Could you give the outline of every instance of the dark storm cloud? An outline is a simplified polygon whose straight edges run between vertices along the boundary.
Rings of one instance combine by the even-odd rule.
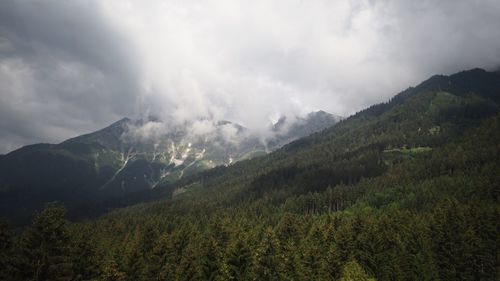
[[[91,2],[79,1],[0,1],[0,152],[4,152],[25,144],[42,141],[56,142],[83,132],[97,128],[122,116],[133,113],[137,91],[132,53],[127,48],[127,41],[119,35],[105,22],[96,5]]]
[[[264,134],[270,119],[275,120],[281,115],[292,116],[320,109],[343,115],[347,115],[374,103],[386,100],[398,92],[435,74],[448,74],[472,67],[497,68],[500,64],[500,3],[496,0],[378,0],[335,1],[265,0],[244,1],[232,0],[197,1],[193,0],[164,0],[48,1],[1,1],[0,7],[0,151],[6,151],[24,144],[42,141],[56,141],[103,126],[123,116],[152,115],[175,122],[215,119],[227,119],[239,122],[254,131]],[[193,131],[205,131],[204,126],[193,126]]]
[[[397,60],[403,64],[417,67],[421,73],[446,73],[452,71],[479,66],[492,69],[500,65],[500,31],[499,27],[500,21],[500,2],[496,0],[484,0],[458,1],[454,0],[434,1],[386,1],[392,5],[382,5],[387,8],[381,10],[380,17],[389,19],[387,25],[384,36],[387,40],[383,47],[387,49],[385,58],[391,60]]]

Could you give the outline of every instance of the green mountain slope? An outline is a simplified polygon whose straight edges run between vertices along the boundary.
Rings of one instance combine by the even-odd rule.
[[[247,189],[259,196],[271,188],[284,189],[288,193],[304,193],[321,190],[336,184],[354,184],[361,179],[380,175],[388,169],[386,158],[390,151],[403,151],[408,148],[418,151],[441,146],[461,136],[465,130],[478,126],[483,119],[497,114],[499,109],[497,96],[500,91],[500,75],[476,69],[449,76],[435,76],[416,87],[404,91],[386,103],[373,106],[346,119],[329,129],[298,140],[263,158],[241,162],[226,168],[215,169],[189,179],[181,180],[178,185],[201,185],[212,192],[211,187],[230,186],[231,191],[236,186]],[[403,152],[399,154],[398,158],[405,157]]]
[[[86,209],[105,209],[123,206],[142,201],[149,201],[164,197],[168,198],[189,191],[195,191],[196,196],[211,198],[212,193],[223,193],[227,198],[226,204],[237,204],[242,201],[254,200],[268,195],[269,191],[279,191],[280,197],[275,199],[281,202],[292,196],[325,190],[330,186],[341,184],[353,185],[363,178],[371,178],[382,174],[393,164],[443,145],[461,136],[465,130],[478,126],[483,119],[498,113],[499,107],[498,95],[500,87],[500,80],[498,72],[487,72],[478,68],[448,76],[434,76],[415,87],[405,90],[386,103],[375,105],[346,119],[329,129],[295,141],[264,157],[237,163],[228,167],[221,167],[201,173],[186,177],[177,182],[159,184],[155,191],[133,194],[133,199],[127,196],[120,201],[106,202],[99,205],[86,206],[74,216],[85,216]]]
[[[478,128],[467,129],[464,134],[441,146],[428,149],[401,150],[400,158],[390,155],[391,163],[381,175],[362,179],[354,184],[344,183],[328,186],[324,190],[313,192],[291,192],[276,178],[274,186],[270,181],[258,197],[254,192],[255,178],[248,179],[245,184],[248,188],[219,184],[206,193],[201,186],[177,196],[172,200],[132,207],[113,213],[95,221],[72,226],[98,242],[96,249],[105,253],[122,268],[125,275],[132,276],[138,280],[158,277],[183,280],[205,280],[213,275],[226,280],[237,277],[243,280],[265,279],[286,280],[307,280],[312,276],[317,280],[339,280],[353,261],[366,275],[381,280],[497,280],[499,263],[496,258],[499,252],[498,235],[500,209],[499,205],[500,133],[500,115],[486,119]],[[384,151],[382,157],[395,151]]]

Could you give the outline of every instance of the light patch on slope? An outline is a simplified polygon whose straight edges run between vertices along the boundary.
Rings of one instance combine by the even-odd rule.
[[[172,197],[176,197],[178,195],[183,193],[187,191],[187,189],[183,187],[179,187],[181,188],[176,188],[172,193]]]
[[[197,161],[198,160],[203,158],[206,151],[205,147],[201,152],[197,153],[195,157],[196,157]]]
[[[105,188],[108,184],[114,181],[116,177],[126,166],[130,159],[132,159],[135,155],[135,154],[132,150],[132,148],[127,152],[126,157],[122,152],[121,155],[121,159],[123,163],[122,165],[114,174],[101,188],[101,189]],[[122,181],[122,188],[123,190],[123,185],[124,183]]]
[[[231,156],[230,158],[229,156],[228,161],[229,162],[225,163],[225,166],[228,166],[232,164],[234,160]]]
[[[184,162],[184,160],[176,158],[177,150],[175,145],[173,141],[171,144],[171,157],[169,162],[170,164],[174,164],[175,166],[182,165]]]
[[[182,155],[182,160],[185,160],[188,156],[188,155],[191,150],[191,148],[187,148]]]

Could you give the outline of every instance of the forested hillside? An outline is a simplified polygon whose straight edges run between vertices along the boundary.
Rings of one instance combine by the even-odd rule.
[[[159,187],[168,195],[158,202],[141,204],[116,211],[94,220],[72,223],[65,221],[63,208],[53,204],[35,216],[32,225],[24,229],[11,230],[7,225],[0,226],[0,279],[5,280],[499,280],[500,273],[500,73],[476,69],[449,76],[435,76],[415,87],[407,89],[386,103],[375,105],[344,120],[329,129],[295,141],[268,155],[208,170]]]

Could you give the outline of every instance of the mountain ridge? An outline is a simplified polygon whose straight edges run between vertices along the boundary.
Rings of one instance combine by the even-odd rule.
[[[403,91],[387,102],[372,106],[340,121],[329,129],[289,143],[266,157],[252,162],[261,162],[258,166],[249,165],[253,171],[269,171],[268,165],[273,162],[284,165],[283,172],[287,173],[288,168],[296,172],[296,167],[305,172],[306,178],[308,169],[324,169],[314,163],[320,161],[331,162],[328,158],[330,154],[321,150],[331,151],[333,155],[340,153],[341,157],[352,157],[359,150],[372,150],[377,154],[384,150],[393,147],[400,148],[404,146],[417,147],[438,146],[452,138],[460,136],[463,128],[477,126],[477,120],[481,120],[498,112],[499,104],[489,99],[493,92],[499,97],[500,87],[500,75],[487,72],[483,70],[475,69],[456,73],[460,75],[441,76],[436,80],[436,75],[413,88]],[[486,80],[490,88],[478,87],[481,81],[458,90],[448,89],[456,94],[451,95],[460,99],[456,100],[443,93],[440,83],[452,77],[456,79],[463,79],[463,75],[473,75],[465,81],[474,81],[474,75],[486,75],[479,80]],[[425,108],[432,105],[433,101],[441,102],[433,112],[429,112],[428,121],[417,118]],[[352,135],[356,135],[356,142],[345,137],[347,132]],[[232,167],[227,168],[234,171],[246,163],[239,163]],[[375,135],[366,127],[367,123],[376,131],[381,131]],[[353,165],[353,163],[339,163],[337,169],[343,170],[343,165]],[[367,140],[365,145],[357,146],[352,146],[361,140]],[[203,178],[206,185],[212,171],[206,171],[208,175]],[[461,97],[471,89],[477,91],[471,95]],[[411,105],[401,107],[403,103],[411,99]],[[196,179],[192,181],[181,182],[181,184],[191,184],[196,183]],[[356,177],[348,176],[345,181],[353,181]],[[383,130],[393,130],[392,134],[385,134]],[[308,147],[318,146],[311,152]],[[299,160],[305,154],[309,155],[303,160]],[[221,171],[214,171],[213,174],[218,175]],[[383,116],[381,122],[375,119]],[[336,144],[329,144],[331,138]],[[378,171],[373,166],[370,171]],[[408,115],[404,118],[397,115]],[[343,151],[339,151],[339,147],[343,147]],[[484,110],[485,104],[489,110]],[[330,166],[326,171],[332,171]],[[338,179],[331,183],[337,183]],[[403,144],[400,139],[405,140]],[[327,185],[328,180],[323,184]],[[390,113],[395,110],[394,114]]]
[[[251,135],[241,125],[226,121],[210,123],[213,128],[209,135],[191,136],[189,131],[181,127],[168,127],[156,119],[137,119],[123,118],[102,129],[65,140],[58,144],[36,144],[23,147],[0,157],[0,189],[4,196],[6,206],[0,213],[5,213],[17,203],[7,202],[10,197],[21,198],[26,195],[27,205],[39,205],[43,202],[54,200],[65,202],[72,206],[85,202],[123,195],[127,193],[153,188],[162,183],[174,182],[187,175],[220,165],[229,165],[239,160],[262,155],[277,148],[279,144],[269,147],[261,143],[260,139]],[[303,136],[303,131],[292,132],[280,141],[285,144],[287,139]],[[320,129],[336,123],[336,119],[332,118],[315,127]],[[317,121],[308,122],[307,118],[302,120],[305,124]]]
[[[213,192],[218,193],[228,189],[235,193],[235,197],[224,205],[255,200],[266,193],[265,186],[273,186],[287,191],[289,195],[298,195],[310,192],[320,192],[329,186],[344,184],[352,185],[363,179],[375,177],[384,173],[391,165],[414,155],[437,148],[463,135],[464,131],[477,126],[486,118],[493,116],[499,112],[500,105],[490,98],[492,94],[500,95],[500,74],[495,75],[481,70],[471,70],[448,76],[434,76],[415,87],[403,91],[385,103],[377,104],[344,119],[328,129],[294,141],[263,157],[239,162],[227,167],[220,167],[189,176],[175,183],[160,186],[155,195],[142,194],[147,201],[180,196],[178,190],[203,196],[209,198]],[[468,87],[444,89],[450,92],[444,92],[441,83],[447,84],[451,77],[472,82],[475,75],[486,75],[474,83],[458,83]],[[480,86],[485,80],[490,87]],[[118,202],[115,207],[127,206]],[[248,182],[248,178],[254,178],[254,181]]]
[[[384,165],[369,163],[370,157],[379,157],[383,150],[401,149],[405,147],[436,147],[446,142],[451,138],[458,137],[465,128],[477,125],[479,121],[498,112],[498,92],[500,81],[498,73],[473,69],[447,76],[436,75],[417,85],[401,92],[386,102],[371,106],[345,119],[333,117],[335,125],[304,138],[299,138],[284,145],[278,144],[275,152],[259,160],[233,164],[230,142],[224,143],[223,150],[211,155],[205,152],[200,144],[188,142],[176,144],[169,153],[157,153],[151,149],[160,144],[166,152],[171,146],[170,142],[159,143],[149,142],[138,148],[123,143],[123,132],[130,123],[144,122],[124,118],[101,130],[64,141],[59,144],[41,144],[19,149],[0,158],[0,165],[4,174],[0,176],[0,185],[5,195],[2,214],[17,204],[7,203],[9,197],[22,198],[27,197],[28,205],[56,199],[74,206],[118,196],[127,202],[141,202],[129,199],[128,192],[149,200],[172,196],[174,191],[185,186],[198,185],[201,179],[204,185],[218,181],[218,177],[228,170],[234,172],[248,165],[253,168],[244,174],[256,172],[264,177],[254,185],[264,185],[270,179],[265,175],[268,171],[285,178],[287,174],[295,174],[293,181],[302,178],[314,191],[341,182],[356,182],[361,178],[384,173]],[[36,182],[37,189],[30,190],[10,185],[16,172],[22,186],[29,186]],[[257,148],[262,149],[259,155],[264,155],[266,151],[256,140],[248,139],[247,146],[250,152]],[[336,170],[354,169],[357,164],[356,171],[345,177],[338,177]],[[47,164],[40,167],[36,165],[44,154],[48,157]],[[39,193],[43,191],[54,192],[57,196],[48,197]],[[233,123],[219,122],[216,127],[233,126]],[[217,161],[223,167],[210,170],[205,170],[216,166],[211,161]],[[314,170],[324,174],[314,177],[307,174]],[[176,130],[173,137],[182,139],[183,133]],[[23,158],[28,159],[32,164],[20,166]],[[241,154],[237,160],[253,158],[249,155]],[[25,169],[34,171],[28,175],[21,173]],[[18,154],[18,160],[5,164]],[[275,124],[283,125],[287,120],[283,119]],[[213,140],[221,139],[221,135],[213,135]],[[152,187],[159,190],[152,192],[146,192]],[[124,206],[118,198],[116,206]],[[150,121],[153,127],[159,124],[155,121]],[[364,158],[355,159],[360,152]],[[341,158],[352,159],[342,163]],[[273,171],[267,166],[271,164],[275,167]],[[103,149],[110,146],[117,150]],[[236,127],[232,133],[242,130]],[[316,116],[325,115],[317,111]],[[213,150],[220,149],[218,144]],[[94,159],[103,159],[99,163]]]

